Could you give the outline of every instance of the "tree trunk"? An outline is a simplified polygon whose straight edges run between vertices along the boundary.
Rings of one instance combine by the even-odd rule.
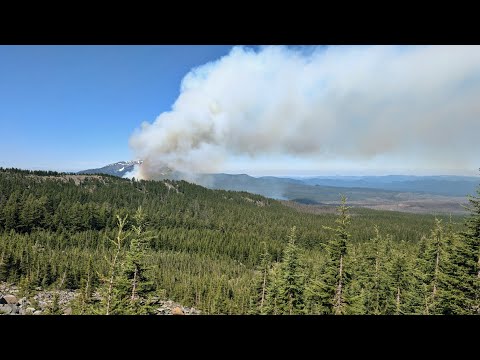
[[[85,289],[85,299],[89,298],[89,294],[90,278],[90,267],[87,275],[87,281]]]
[[[260,308],[260,312],[262,312],[265,296],[266,285],[267,269],[264,270],[264,275],[262,287],[262,292]]]
[[[424,288],[425,296],[424,295],[425,302],[425,310],[424,314],[427,315],[429,315],[429,311],[428,296],[428,292],[426,288],[427,286],[428,285],[424,284]]]
[[[289,314],[292,315],[293,305],[293,300],[291,292],[289,295]]]
[[[113,287],[114,275],[115,271],[114,271],[116,263],[118,252],[115,255],[114,260],[111,267],[111,276],[109,280],[109,285],[107,299],[106,315],[109,315],[111,302],[111,295]]]
[[[334,311],[336,315],[340,315],[342,313],[343,303],[342,286],[343,266],[343,255],[340,256],[339,275],[339,279],[334,300]]]
[[[118,256],[120,252],[120,242],[118,242],[118,245],[117,250],[115,254],[114,259],[111,265],[111,275],[109,281],[109,285],[107,299],[106,315],[109,315],[112,297],[112,293],[114,280],[116,264]]]
[[[480,280],[480,256],[479,254],[477,265],[479,266],[477,266],[478,268],[478,272],[477,276]]]
[[[396,311],[397,315],[400,314],[400,288],[398,285],[397,289],[396,306]]]
[[[379,255],[378,250],[376,254],[375,269],[375,282],[376,300],[375,311],[378,315],[380,313],[379,308],[379,264]]]
[[[136,296],[136,288],[137,272],[138,270],[136,266],[135,267],[133,282],[132,292],[131,301],[133,302],[135,300]]]
[[[118,223],[118,227],[117,242],[111,240],[117,247],[113,262],[111,264],[111,275],[109,281],[109,285],[107,294],[107,298],[106,315],[110,315],[110,309],[112,298],[112,294],[114,279],[117,260],[121,250],[121,243],[124,238],[122,235],[123,227],[126,221],[127,217],[121,219],[117,214]]]
[[[440,239],[438,239],[436,257],[436,263],[435,267],[433,285],[432,298],[432,302],[433,304],[437,290],[437,283],[439,267],[440,253]]]

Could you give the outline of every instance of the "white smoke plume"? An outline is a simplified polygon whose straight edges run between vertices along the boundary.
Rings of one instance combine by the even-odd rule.
[[[136,178],[140,177],[140,165],[138,164],[136,165],[134,165],[133,169],[130,171],[125,173],[122,177],[123,178],[127,178],[129,179]]]
[[[221,171],[223,163],[233,156],[259,156],[294,155],[318,160],[345,159],[362,160],[385,156],[430,167],[439,164],[444,167],[453,166],[478,167],[480,123],[480,46],[344,46],[301,48],[294,49],[282,46],[268,46],[256,51],[246,47],[235,47],[224,57],[191,70],[183,79],[179,96],[170,111],[160,114],[153,123],[145,123],[131,136],[130,145],[137,157],[145,160],[140,169],[140,178],[154,178],[165,167],[183,172],[196,173]]]

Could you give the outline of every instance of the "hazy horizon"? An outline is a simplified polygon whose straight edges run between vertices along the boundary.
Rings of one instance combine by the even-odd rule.
[[[145,162],[138,174],[140,178],[153,179],[161,165],[193,173],[244,173],[254,176],[320,176],[449,175],[474,176],[478,175],[480,144],[476,138],[480,130],[480,46],[173,46],[4,46],[0,47],[0,128],[5,135],[0,145],[0,166],[73,172],[107,165],[123,159],[142,158]]]
[[[332,170],[331,171],[325,170],[320,171],[312,170],[284,170],[278,169],[269,171],[259,172],[239,169],[238,171],[220,171],[211,174],[219,174],[240,175],[245,174],[254,177],[272,176],[282,178],[297,178],[322,177],[351,177],[374,176],[456,176],[475,177],[480,175],[478,170],[459,172],[452,169],[450,172],[445,172],[430,170],[406,170],[394,169],[383,171],[370,171],[366,169],[357,172],[349,171],[344,172]],[[26,170],[45,170],[75,173],[84,170],[100,168],[112,164],[123,161],[132,161],[130,160],[120,160],[102,164],[90,163],[93,165],[79,168],[68,168],[56,167],[34,166],[27,167],[17,166],[6,166],[0,165],[0,167],[9,168],[18,168]]]

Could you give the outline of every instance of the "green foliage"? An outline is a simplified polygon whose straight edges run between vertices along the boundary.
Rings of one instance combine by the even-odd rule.
[[[348,305],[348,300],[345,295],[345,290],[349,283],[350,277],[350,272],[347,268],[346,263],[347,247],[348,241],[351,235],[347,230],[350,223],[350,216],[349,211],[351,207],[346,206],[346,196],[341,196],[341,205],[337,208],[338,216],[334,223],[338,224],[335,228],[324,226],[325,229],[331,230],[334,234],[327,243],[326,247],[328,255],[328,259],[324,269],[321,281],[324,283],[322,287],[323,293],[321,307],[326,313],[337,314],[344,314]]]
[[[288,237],[288,242],[284,252],[284,254],[280,268],[280,298],[285,305],[283,309],[283,313],[290,314],[297,314],[302,313],[304,306],[303,291],[304,293],[304,278],[302,266],[299,257],[299,249],[295,243],[296,237],[296,228],[294,225]]]
[[[47,315],[61,315],[62,313],[62,309],[60,308],[59,301],[59,293],[54,291],[52,303],[47,307],[44,314]]]
[[[277,266],[273,268],[270,274],[271,279],[267,288],[267,292],[265,309],[263,313],[270,314],[289,314],[287,315],[301,314],[304,312],[305,302],[304,296],[305,286],[305,277],[303,264],[300,259],[300,252],[298,247],[295,242],[296,238],[296,228],[293,226],[289,233],[287,246],[285,248],[282,260]]]
[[[392,259],[391,248],[391,244],[392,240],[390,236],[381,236],[378,226],[375,226],[375,236],[368,242],[360,248],[359,252],[364,255],[362,263],[359,266],[358,272],[360,275],[360,281],[364,290],[364,295],[363,300],[366,314],[372,314],[376,315],[385,314],[387,311],[389,299],[391,297],[390,282],[387,272],[390,260]]]
[[[465,229],[458,236],[454,236],[443,280],[443,285],[448,289],[442,295],[439,300],[442,312],[448,314],[480,314],[480,186],[477,190],[477,196],[469,196],[470,210],[470,214],[465,223]]]
[[[257,285],[254,293],[251,298],[249,314],[265,314],[266,303],[267,289],[269,282],[269,274],[271,271],[272,266],[271,261],[271,257],[268,251],[267,244],[263,242],[264,247],[264,251],[260,257],[260,263],[258,267],[257,272],[255,275],[255,281]]]
[[[149,294],[155,290],[154,285],[149,276],[150,267],[146,265],[145,259],[148,248],[148,242],[151,238],[146,234],[144,229],[146,224],[145,215],[141,207],[139,207],[134,216],[134,223],[132,226],[134,236],[131,240],[129,249],[126,253],[125,259],[121,267],[121,275],[119,279],[119,295],[123,305],[123,309],[122,313],[135,314],[147,314],[153,311],[152,307],[147,303],[139,301],[142,298],[147,298]]]
[[[406,300],[410,294],[411,288],[410,279],[411,268],[405,253],[401,251],[395,250],[392,253],[392,259],[387,270],[387,273],[390,279],[390,290],[385,313],[398,315],[406,313]]]
[[[21,285],[26,293],[38,286],[53,289],[75,289],[79,294],[72,307],[75,314],[105,314],[110,297],[109,314],[142,314],[151,312],[149,297],[158,296],[201,309],[203,313],[234,314],[246,313],[277,314],[424,314],[453,314],[470,314],[479,312],[479,241],[480,207],[478,197],[471,199],[472,213],[463,226],[458,216],[449,223],[445,217],[400,213],[350,208],[343,197],[337,216],[327,213],[312,214],[298,211],[274,200],[243,192],[209,190],[183,181],[134,181],[107,176],[76,176],[72,174],[0,169],[0,280]],[[97,301],[96,291],[103,295],[104,301]]]
[[[21,297],[25,297],[29,298],[33,295],[34,291],[35,284],[32,282],[29,276],[23,276],[20,281],[18,285],[19,287],[19,291],[18,295]]]
[[[450,265],[450,254],[453,249],[453,234],[449,230],[446,233],[441,220],[436,219],[435,227],[432,230],[430,236],[422,239],[420,250],[413,273],[412,279],[415,290],[411,297],[411,312],[419,314],[442,314],[444,310],[441,305],[441,300],[446,298],[449,287],[446,282],[448,276],[445,272]]]

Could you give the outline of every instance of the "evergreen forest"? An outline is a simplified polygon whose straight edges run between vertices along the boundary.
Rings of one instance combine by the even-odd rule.
[[[0,281],[18,285],[26,296],[32,296],[39,287],[52,290],[71,289],[79,294],[72,306],[74,314],[152,314],[151,297],[159,297],[197,308],[204,314],[339,314],[397,315],[410,314],[480,314],[480,188],[469,200],[469,215],[413,214],[351,207],[344,196],[338,195],[340,205],[331,211],[308,213],[274,200],[245,192],[212,190],[184,181],[150,181],[119,178],[107,175],[81,175],[53,172],[0,168]]]

